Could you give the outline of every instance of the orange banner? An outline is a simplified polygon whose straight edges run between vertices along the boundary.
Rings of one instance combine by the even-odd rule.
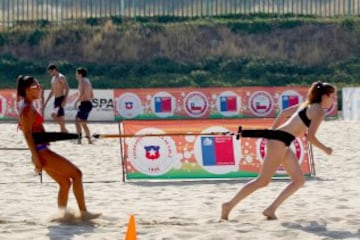
[[[266,154],[266,139],[260,138],[244,138],[236,139],[236,134],[240,125],[245,129],[262,129],[267,128],[272,124],[272,119],[259,119],[221,120],[164,120],[142,121],[126,120],[121,123],[121,128],[124,134],[135,134],[139,135],[158,134],[162,136],[154,136],[127,138],[123,142],[123,146],[125,159],[126,179],[178,179],[201,178],[230,178],[253,177],[257,176]],[[305,136],[294,140],[291,147],[299,161],[304,175],[310,175],[310,160],[308,154],[308,146]],[[281,165],[276,173],[276,177],[286,177],[286,173]],[[174,132],[180,135],[174,136]]]
[[[299,104],[305,101],[308,87],[290,87],[249,87],[227,88],[176,88],[154,89],[118,89],[114,90],[115,106],[115,120],[130,119],[220,119],[224,118],[228,119],[237,118],[275,118],[279,112],[288,107]],[[328,117],[337,117],[337,101],[333,106],[325,112]]]
[[[4,119],[7,120],[11,119],[15,119],[17,118],[16,99],[16,90],[14,89],[2,89],[4,90],[0,90],[0,119]]]

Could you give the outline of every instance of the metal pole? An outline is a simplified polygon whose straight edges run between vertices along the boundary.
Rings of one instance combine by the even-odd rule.
[[[5,26],[5,1],[2,1],[2,12],[3,10],[2,19],[2,25]]]
[[[46,14],[46,19],[49,20],[50,20],[49,14],[48,1],[49,0],[47,0],[45,6],[43,6],[47,8],[45,8]]]
[[[120,13],[122,16],[123,18],[125,14],[125,8],[124,10],[125,6],[124,0],[121,0],[120,9],[121,7]]]
[[[103,5],[102,2],[104,1],[98,0],[96,5],[98,6],[97,9],[98,7],[98,12],[99,13],[95,14],[95,18],[102,18]]]
[[[14,25],[16,24],[16,20],[15,22],[16,19],[15,14],[15,3],[16,2],[12,1],[12,11],[11,18]]]
[[[13,14],[15,15],[14,19],[16,16],[16,22],[19,22],[19,1],[14,1],[14,13]]]
[[[64,13],[63,4],[60,0],[59,4],[60,10],[60,17],[59,22],[60,24],[63,23],[64,19],[63,11]]]
[[[149,15],[151,16],[153,16],[157,15],[156,8],[156,2],[155,1],[157,0],[152,0],[152,6],[153,7],[149,8]]]
[[[352,4],[351,0],[348,0],[348,15],[351,16],[352,14]]]
[[[29,21],[29,0],[27,2],[27,21]]]
[[[190,12],[192,18],[193,16],[193,12],[194,0],[191,0],[191,12],[190,10],[191,14]]]
[[[206,0],[206,15],[209,19],[210,15],[210,4],[209,0]]]
[[[8,12],[7,10],[8,16],[7,14],[8,18],[8,22],[7,20],[8,24],[8,28],[10,25],[10,3],[9,1],[7,6],[8,8]]]
[[[79,11],[80,9],[80,18],[83,19],[83,11],[84,7],[83,9],[83,4],[82,0],[80,0]],[[78,9],[77,7],[76,9]]]
[[[93,7],[93,2],[94,1],[90,0],[90,16],[92,19],[93,15],[92,11]]]
[[[41,17],[38,19],[44,19],[44,4],[45,3],[41,2],[41,7],[40,5],[41,11]]]

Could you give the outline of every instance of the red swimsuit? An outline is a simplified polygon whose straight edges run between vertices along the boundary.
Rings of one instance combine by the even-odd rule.
[[[39,127],[41,128],[43,125],[44,118],[43,117],[39,112],[35,111],[35,117],[32,127],[32,129],[37,129]]]
[[[34,121],[32,125],[32,130],[34,131],[35,129],[35,131],[39,129],[39,128],[42,129],[43,125],[44,118],[43,117],[39,112],[35,110],[34,112],[35,116],[35,117]],[[20,122],[18,122],[18,128],[22,130],[22,127]]]
[[[42,132],[44,131],[43,124],[44,119],[42,115],[37,111],[35,109],[34,114],[34,121],[32,125],[32,131],[33,133],[38,132]],[[36,145],[36,150],[39,151],[46,149],[49,144],[47,142],[46,144],[42,144]],[[22,130],[22,127],[20,123],[18,123],[18,128]]]

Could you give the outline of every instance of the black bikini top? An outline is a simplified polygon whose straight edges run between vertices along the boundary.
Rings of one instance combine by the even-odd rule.
[[[300,118],[307,127],[309,127],[311,122],[311,120],[307,117],[306,112],[307,107],[305,107],[299,111],[298,114]]]

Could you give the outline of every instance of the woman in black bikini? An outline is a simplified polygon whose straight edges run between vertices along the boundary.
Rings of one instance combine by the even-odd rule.
[[[289,147],[292,141],[297,137],[302,136],[305,131],[307,131],[307,138],[309,142],[329,155],[332,153],[332,149],[319,141],[315,135],[318,128],[325,116],[324,109],[330,108],[336,99],[336,88],[328,83],[323,83],[319,81],[312,84],[308,92],[306,102],[300,106],[292,106],[282,111],[273,124],[272,129],[268,130],[262,130],[258,132],[255,130],[244,130],[241,134],[242,137],[263,137],[268,139],[267,144],[267,154],[259,174],[257,178],[245,184],[235,196],[229,201],[222,205],[221,219],[228,220],[229,214],[234,207],[242,200],[255,191],[268,185],[280,164],[284,166],[292,181],[262,213],[268,219],[276,219],[275,211],[284,201],[301,187],[306,182],[300,166],[294,154]]]
[[[80,210],[80,219],[87,220],[99,217],[101,214],[88,212],[86,207],[82,180],[82,174],[79,168],[78,168],[68,160],[52,151],[48,147],[49,143],[36,143],[33,136],[34,133],[42,133],[46,131],[43,125],[43,117],[37,112],[33,106],[33,101],[39,99],[41,91],[40,85],[34,77],[28,76],[19,76],[17,82],[17,98],[23,100],[22,104],[19,108],[19,127],[22,131],[32,155],[32,159],[36,172],[41,173],[43,169],[49,176],[57,182],[59,186],[58,199],[58,205],[59,209],[65,210],[67,206],[70,187],[72,185],[74,194]]]

